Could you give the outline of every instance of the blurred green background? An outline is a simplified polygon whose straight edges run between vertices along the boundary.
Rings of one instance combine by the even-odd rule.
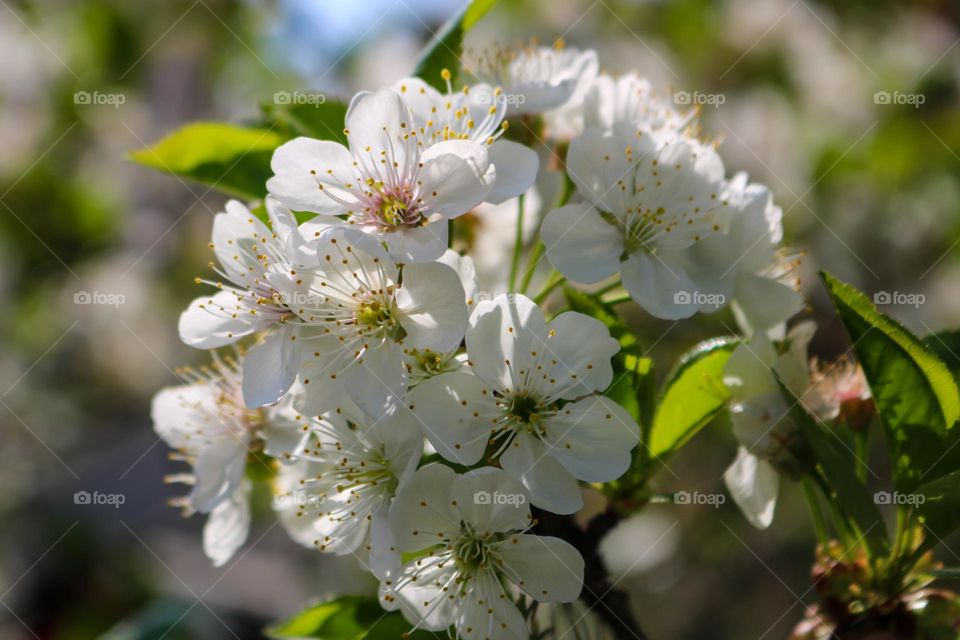
[[[206,269],[209,228],[225,196],[128,163],[124,157],[190,120],[251,120],[276,91],[311,90],[347,99],[356,90],[390,83],[413,70],[419,49],[462,0],[165,0],[0,0],[0,364],[0,638],[11,639],[259,638],[264,625],[332,593],[368,591],[374,585],[346,559],[323,557],[296,547],[275,524],[264,501],[246,550],[221,570],[212,569],[200,550],[200,517],[184,521],[165,501],[179,492],[161,479],[178,469],[149,428],[149,398],[159,387],[177,383],[173,368],[204,357],[178,343],[175,319],[197,291],[191,282]],[[615,73],[636,70],[665,90],[719,95],[722,103],[702,107],[703,133],[719,140],[729,174],[740,169],[770,186],[783,209],[790,246],[805,253],[802,274],[811,314],[821,326],[813,351],[831,359],[848,346],[814,274],[824,268],[868,291],[922,294],[923,304],[887,309],[918,333],[960,324],[960,43],[960,5],[953,1],[813,0],[504,0],[467,38],[476,47],[564,37],[568,45],[598,48],[603,69]],[[814,540],[799,490],[787,486],[770,531],[754,532],[729,501],[720,507],[655,505],[614,533],[604,544],[610,569],[630,593],[639,618],[651,638],[785,638],[811,598],[808,575]],[[716,491],[736,448],[728,430],[718,423],[699,436],[658,479],[658,490]],[[684,348],[734,327],[729,311],[675,325],[637,314],[634,319],[662,374]],[[85,504],[80,493],[114,497],[111,504]]]

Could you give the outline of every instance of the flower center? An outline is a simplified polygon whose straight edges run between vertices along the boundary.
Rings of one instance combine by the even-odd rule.
[[[411,354],[414,358],[417,365],[421,370],[430,375],[438,375],[444,372],[446,363],[444,355],[429,349],[422,350],[412,350]]]
[[[360,303],[355,312],[355,322],[362,332],[377,335],[382,335],[399,342],[406,337],[406,332],[397,320],[393,312],[392,304],[376,299],[371,299]]]
[[[477,537],[471,532],[467,532],[454,544],[453,555],[459,568],[466,573],[474,573],[490,566],[491,554],[488,543],[488,537]]]
[[[412,200],[410,194],[404,190],[394,193],[379,192],[375,197],[371,212],[372,223],[377,225],[386,230],[391,230],[404,227],[413,227],[422,226],[424,219],[417,203]]]
[[[507,414],[521,424],[526,424],[538,422],[540,417],[540,400],[530,395],[515,395],[509,399],[507,407]]]

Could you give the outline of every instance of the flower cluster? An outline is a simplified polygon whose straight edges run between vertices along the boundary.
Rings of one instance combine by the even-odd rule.
[[[527,638],[526,599],[566,603],[579,598],[585,563],[578,550],[560,538],[537,534],[534,508],[555,514],[573,514],[583,507],[581,484],[618,480],[629,469],[641,430],[631,413],[603,393],[615,382],[612,360],[621,347],[601,320],[573,311],[547,314],[536,301],[512,289],[479,296],[473,259],[450,250],[452,221],[527,193],[538,179],[543,153],[567,149],[563,164],[572,189],[542,220],[540,235],[546,257],[563,278],[588,285],[618,277],[630,298],[655,317],[676,320],[732,304],[743,329],[764,341],[803,305],[794,283],[795,260],[782,250],[781,212],[766,189],[740,174],[728,179],[714,145],[699,138],[695,112],[675,108],[635,74],[616,78],[598,72],[597,53],[560,47],[530,47],[510,52],[483,53],[463,74],[480,81],[457,87],[444,71],[445,91],[414,77],[353,97],[346,115],[344,143],[300,137],[275,149],[263,204],[230,201],[212,223],[213,277],[197,279],[215,290],[194,300],[180,318],[179,335],[188,346],[211,350],[233,345],[231,356],[213,354],[212,366],[184,373],[184,385],[160,391],[152,404],[155,429],[193,471],[170,478],[193,485],[189,495],[177,501],[189,512],[205,512],[204,547],[215,564],[224,564],[246,540],[254,479],[269,477],[276,514],[294,540],[324,553],[353,554],[379,579],[382,606],[400,610],[414,628],[453,631],[462,638]],[[515,140],[509,122],[527,128]]]

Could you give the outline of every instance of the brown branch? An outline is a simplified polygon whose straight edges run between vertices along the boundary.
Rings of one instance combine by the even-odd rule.
[[[534,517],[538,520],[534,531],[540,535],[552,535],[567,541],[580,552],[585,562],[584,588],[580,599],[608,624],[618,637],[628,640],[648,640],[631,610],[627,592],[614,588],[599,551],[600,541],[621,521],[621,516],[612,509],[608,509],[592,518],[585,528],[578,525],[572,516],[561,516],[534,508]]]

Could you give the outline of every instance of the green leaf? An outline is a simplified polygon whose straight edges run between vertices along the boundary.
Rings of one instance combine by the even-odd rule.
[[[421,57],[413,74],[442,92],[446,92],[446,83],[441,76],[441,72],[446,69],[451,73],[451,82],[455,84],[462,66],[461,55],[464,35],[492,9],[498,0],[472,0],[459,12],[451,18],[431,40]]]
[[[399,612],[385,612],[375,598],[359,596],[342,596],[333,600],[308,608],[284,622],[267,629],[265,634],[272,638],[314,638],[324,640],[392,640],[403,637],[413,640],[439,639],[438,635],[420,630],[410,633],[411,626]]]
[[[614,381],[604,394],[625,408],[635,420],[641,423],[642,429],[647,429],[649,424],[642,423],[642,414],[651,412],[654,405],[644,406],[644,402],[650,395],[641,392],[643,386],[652,376],[652,361],[642,355],[639,343],[636,337],[612,306],[605,303],[596,296],[565,285],[563,289],[569,309],[592,317],[602,322],[610,331],[611,336],[620,344],[621,349],[613,358]]]
[[[640,355],[636,348],[638,344],[637,338],[629,329],[624,321],[616,312],[612,306],[602,301],[596,296],[565,285],[563,289],[567,304],[570,310],[579,312],[597,319],[610,329],[611,336],[619,342],[622,348],[636,355]]]
[[[864,293],[824,272],[822,275],[839,314],[850,335],[885,427],[888,444],[893,459],[896,484],[900,491],[907,492],[932,470],[943,452],[942,445],[950,430],[960,417],[960,394],[951,371],[926,345],[900,324],[878,311]]]
[[[854,466],[850,464],[849,456],[841,449],[843,445],[836,434],[829,431],[808,414],[799,400],[778,378],[782,393],[790,409],[790,415],[799,429],[801,436],[818,464],[834,495],[825,497],[835,502],[856,527],[873,556],[884,556],[889,552],[890,544],[887,530],[881,514],[874,501],[874,497],[857,475]]]
[[[345,103],[335,100],[325,100],[321,103],[293,103],[292,99],[280,100],[277,93],[273,102],[262,105],[263,116],[269,125],[274,125],[277,131],[288,138],[304,136],[322,140],[331,140],[346,145],[347,141],[344,131],[346,114],[348,107]],[[282,95],[290,96],[293,95],[283,91]]]
[[[917,504],[917,511],[922,517],[924,526],[929,530],[925,546],[932,547],[955,530],[960,526],[960,469],[919,486],[911,496],[915,498],[922,496],[922,504]]]
[[[269,129],[240,127],[225,123],[199,122],[184,126],[170,134],[154,145],[130,154],[132,160],[142,165],[198,182],[237,197],[252,199],[262,198],[265,194],[265,182],[271,176],[270,161],[274,149],[284,141],[280,134]]]
[[[924,344],[944,362],[953,374],[955,381],[960,380],[960,331],[956,330],[949,330],[929,334],[923,337]]]
[[[670,455],[689,440],[724,408],[730,394],[723,383],[723,370],[737,342],[737,338],[719,338],[700,343],[682,357],[666,381],[653,422],[648,444],[652,456],[662,459]]]

